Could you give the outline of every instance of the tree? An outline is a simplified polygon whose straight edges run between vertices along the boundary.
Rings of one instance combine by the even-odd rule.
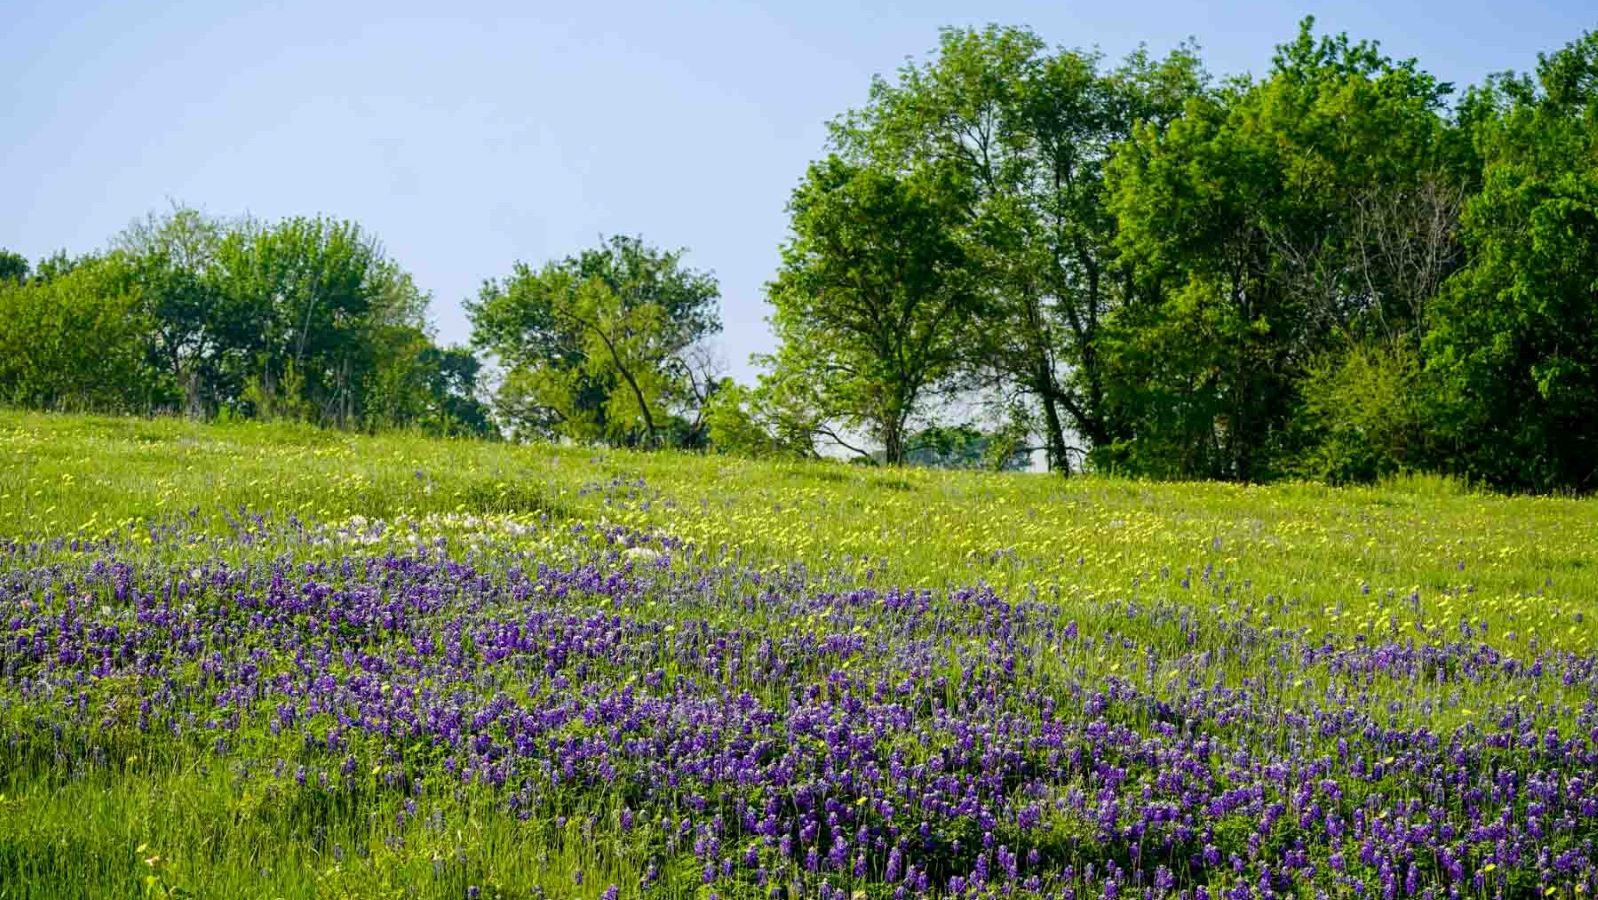
[[[486,405],[477,397],[482,363],[466,348],[438,346],[425,330],[407,325],[395,325],[376,330],[375,363],[362,386],[364,427],[373,431],[389,428],[413,428],[439,435],[491,437],[495,434]]]
[[[1300,385],[1301,401],[1293,426],[1304,433],[1292,473],[1334,484],[1370,482],[1406,471],[1419,471],[1431,467],[1435,452],[1431,394],[1424,377],[1420,355],[1410,341],[1360,341],[1341,346],[1312,360]]]
[[[915,465],[937,468],[965,469],[1020,470],[1028,465],[1031,456],[1024,449],[1018,448],[1013,435],[1005,432],[987,433],[969,423],[953,426],[934,426],[921,430],[911,437],[908,461]]]
[[[245,385],[240,400],[254,416],[295,418],[344,428],[359,424],[363,410],[361,387],[376,364],[380,333],[392,327],[421,328],[428,298],[396,263],[386,257],[380,245],[353,222],[321,218],[291,218],[268,226],[248,221],[230,230],[216,247],[219,289],[228,308],[226,318],[236,338],[229,348],[235,379]]]
[[[1438,185],[1453,191],[1461,152],[1440,109],[1449,89],[1408,61],[1390,61],[1374,44],[1350,42],[1346,35],[1316,39],[1307,19],[1295,41],[1281,47],[1264,81],[1235,80],[1219,92],[1190,99],[1183,114],[1164,129],[1146,123],[1119,149],[1111,169],[1111,208],[1120,222],[1117,244],[1136,268],[1145,295],[1115,311],[1105,342],[1111,408],[1128,430],[1098,456],[1103,465],[1159,475],[1259,480],[1284,473],[1296,453],[1291,424],[1301,402],[1300,385],[1310,363],[1338,343],[1357,340],[1380,324],[1400,335],[1416,335],[1422,300],[1404,286],[1423,291],[1443,273],[1386,270],[1367,226],[1377,198],[1421,196]]]
[[[977,298],[955,230],[961,224],[962,186],[954,173],[906,178],[850,164],[835,156],[813,165],[791,200],[792,236],[784,248],[782,268],[767,292],[775,311],[770,319],[781,346],[772,361],[775,385],[801,383],[811,386],[815,428],[854,451],[839,429],[862,429],[881,446],[884,462],[896,466],[905,462],[907,426],[922,411],[929,392],[955,374],[962,358],[962,339],[977,310]]]
[[[704,427],[701,412],[716,380],[698,347],[721,327],[715,303],[720,294],[714,276],[682,266],[683,251],[662,251],[645,244],[641,238],[617,236],[596,247],[536,269],[518,261],[510,277],[485,283],[477,300],[466,305],[473,324],[473,345],[493,353],[507,369],[498,399],[499,410],[518,432],[546,437],[645,446],[702,444]]]
[[[218,269],[218,249],[228,225],[189,208],[175,207],[162,217],[152,214],[126,228],[112,243],[129,265],[152,329],[153,361],[181,394],[184,413],[195,418],[207,417],[239,390],[239,384],[226,384],[226,354],[249,334],[249,323],[236,318],[240,307],[223,292]]]
[[[1507,488],[1591,490],[1598,485],[1598,164],[1598,32],[1591,32],[1557,52],[1540,58],[1535,76],[1508,76],[1495,80],[1473,97],[1472,132],[1485,160],[1483,188],[1466,203],[1461,235],[1470,261],[1451,278],[1432,311],[1425,368],[1439,390],[1438,426],[1447,445],[1442,463],[1461,474]]]
[[[75,257],[70,255],[64,250],[59,250],[37,262],[29,274],[28,280],[34,282],[45,282],[66,276],[81,264],[96,258],[89,255]]]
[[[148,413],[179,409],[198,419],[221,413],[291,418],[348,428],[421,427],[434,432],[492,434],[485,408],[476,396],[481,365],[465,349],[437,347],[424,324],[428,295],[355,223],[324,218],[293,218],[274,223],[214,218],[176,205],[170,211],[138,220],[115,237],[108,253],[76,259],[59,252],[29,271],[21,260],[0,255],[0,267],[19,276],[0,278],[0,284],[26,290],[7,300],[17,313],[7,336],[13,343],[6,390],[13,402],[49,408],[78,407]],[[136,346],[141,359],[133,369],[109,363],[99,369],[122,379],[104,382],[67,348],[95,344],[89,325],[105,329],[108,359]],[[38,330],[43,345],[27,346],[27,329]]]
[[[729,379],[708,406],[705,415],[710,446],[719,452],[735,455],[761,458],[785,455],[786,449],[778,436],[773,418],[762,404],[763,395],[755,389],[738,384]],[[814,448],[809,439],[812,432],[806,427],[803,431],[803,443],[794,449],[794,456],[814,457]]]
[[[750,388],[725,379],[707,406],[705,418],[710,446],[717,451],[741,456],[820,459],[817,438],[831,433],[826,423],[817,419],[821,403],[815,385],[790,369],[760,373],[756,386]]]
[[[19,254],[0,248],[0,286],[9,283],[18,286],[27,280],[29,272],[29,265],[27,259]]]
[[[875,80],[868,105],[835,121],[832,141],[850,161],[902,174],[928,168],[953,168],[971,186],[961,239],[987,293],[982,323],[970,336],[967,366],[1008,410],[1017,394],[1036,406],[1050,469],[1069,472],[1069,430],[1096,446],[1109,443],[1116,431],[1104,403],[1104,376],[1099,347],[1103,319],[1133,285],[1114,241],[1116,222],[1104,203],[1104,167],[1112,150],[1140,122],[1162,123],[1181,112],[1185,99],[1201,90],[1206,78],[1191,48],[1184,47],[1158,62],[1140,50],[1114,70],[1103,70],[1099,55],[1070,50],[1052,51],[1029,30],[991,26],[983,30],[945,29],[934,59],[902,68],[896,82]]]

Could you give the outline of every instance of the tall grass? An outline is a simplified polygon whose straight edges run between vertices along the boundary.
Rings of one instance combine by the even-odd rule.
[[[1149,483],[1109,478],[864,469],[837,463],[766,463],[710,456],[353,435],[258,423],[217,424],[0,413],[0,627],[0,760],[0,898],[79,896],[597,896],[614,883],[628,896],[762,895],[742,873],[705,881],[698,856],[660,823],[694,817],[693,792],[661,789],[649,755],[621,754],[609,782],[549,778],[535,752],[517,772],[542,786],[521,806],[490,780],[445,777],[453,751],[431,739],[396,743],[354,728],[336,749],[312,745],[347,727],[303,710],[274,725],[275,687],[218,708],[216,694],[243,670],[309,679],[294,655],[322,643],[346,647],[323,662],[343,692],[374,658],[403,660],[458,620],[480,630],[537,617],[579,649],[523,665],[484,651],[476,631],[456,669],[419,676],[418,690],[458,681],[469,710],[497,695],[549,709],[633,690],[709,714],[697,697],[747,698],[773,716],[804,715],[812,695],[910,681],[924,686],[926,710],[1016,728],[1038,725],[1040,701],[1162,740],[1166,703],[1222,745],[1277,760],[1330,752],[1330,741],[1299,736],[1288,720],[1345,704],[1381,728],[1475,735],[1502,714],[1573,736],[1596,698],[1580,661],[1591,657],[1598,592],[1598,505],[1584,500],[1486,496],[1444,480],[1410,478],[1370,488]],[[296,591],[348,590],[351,610],[403,595],[445,606],[415,622],[327,631],[314,615],[278,619],[251,611],[277,577]],[[96,616],[90,642],[174,615],[175,629],[160,667],[141,657],[70,660],[33,643]],[[1058,887],[1071,860],[1143,864],[1084,821],[1069,816],[1007,837],[1037,849]],[[1381,805],[1424,793],[1419,756],[1413,773],[1370,785],[1349,775],[1349,794]],[[954,739],[928,724],[893,738],[893,751],[909,762],[958,749]],[[795,883],[891,896],[874,850],[865,877],[794,874]],[[468,565],[433,571],[415,584],[360,573],[380,558]],[[944,877],[974,863],[970,841],[925,858]],[[1221,689],[1249,695],[1249,724],[1215,705]],[[392,776],[427,782],[416,811]],[[1047,782],[1061,800],[1097,775]],[[127,565],[134,599],[118,593],[111,562]],[[576,722],[560,733],[573,743],[601,733]],[[629,829],[616,824],[634,809],[657,818]],[[1225,875],[1189,866],[1184,886]],[[1103,711],[1099,694],[1138,696]],[[297,766],[332,780],[298,784]]]

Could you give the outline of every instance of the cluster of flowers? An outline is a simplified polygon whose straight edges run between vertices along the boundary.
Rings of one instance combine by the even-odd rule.
[[[671,896],[702,890],[780,897],[1266,898],[1317,894],[1384,898],[1582,894],[1598,887],[1598,660],[1522,647],[1518,657],[1466,636],[1430,643],[1320,638],[1157,603],[1068,610],[1042,597],[1004,598],[984,586],[940,592],[853,587],[798,569],[775,573],[687,562],[669,546],[646,553],[596,550],[586,562],[550,564],[528,555],[456,552],[443,540],[431,546],[340,556],[328,552],[176,565],[96,546],[91,562],[65,563],[21,545],[0,549],[0,704],[13,754],[38,744],[83,766],[102,764],[94,747],[117,734],[180,744],[225,761],[246,759],[304,791],[377,790],[417,802],[470,784],[530,823],[585,817],[584,832],[611,835],[637,873],[605,896]],[[595,548],[626,544],[627,535],[606,535]]]

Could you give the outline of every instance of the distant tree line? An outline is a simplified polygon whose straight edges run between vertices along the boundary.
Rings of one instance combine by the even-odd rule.
[[[827,156],[811,165],[790,198],[791,230],[767,293],[777,345],[750,386],[722,377],[709,344],[721,328],[715,277],[636,237],[612,237],[562,260],[515,264],[468,302],[472,349],[438,346],[424,322],[428,298],[358,225],[324,218],[221,221],[182,208],[131,226],[104,253],[37,263],[0,253],[0,402],[43,408],[298,419],[343,428],[415,427],[442,433],[794,456],[842,452],[885,464],[1018,467],[1035,451],[1059,474],[1088,469],[1160,478],[1367,481],[1406,471],[1443,472],[1509,490],[1598,489],[1598,32],[1541,57],[1534,74],[1500,74],[1462,92],[1369,43],[1316,34],[1308,19],[1262,77],[1212,78],[1191,46],[1109,62],[1096,53],[1051,47],[1026,28],[947,29],[932,55],[872,84],[867,102],[832,121]]]
[[[417,428],[440,434],[493,434],[488,408],[477,398],[480,363],[470,350],[437,346],[423,319],[428,298],[372,237],[352,223],[322,218],[295,218],[269,224],[247,219],[224,222],[181,207],[130,226],[105,252],[71,258],[61,253],[32,266],[14,253],[0,254],[0,402],[38,409],[296,420],[342,428]]]

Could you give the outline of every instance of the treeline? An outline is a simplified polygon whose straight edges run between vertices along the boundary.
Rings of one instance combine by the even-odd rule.
[[[1026,28],[948,29],[932,55],[872,84],[867,103],[831,122],[829,154],[809,167],[790,199],[791,231],[767,294],[778,350],[761,358],[753,386],[722,378],[709,344],[720,329],[715,277],[638,238],[618,237],[541,266],[519,262],[468,301],[473,349],[438,347],[425,327],[426,294],[355,224],[324,219],[216,221],[184,209],[129,228],[107,252],[74,260],[0,258],[0,401],[36,407],[286,418],[364,429],[398,427],[639,447],[710,448],[740,454],[817,456],[836,448],[879,463],[1016,467],[1039,451],[1052,471],[1098,470],[1161,478],[1366,481],[1405,471],[1442,472],[1504,489],[1589,491],[1598,486],[1598,33],[1542,57],[1534,74],[1503,74],[1461,91],[1369,43],[1315,34],[1308,19],[1262,77],[1213,78],[1192,46],[1110,62],[1095,53],[1051,47]],[[472,349],[497,364],[490,386]]]
[[[862,436],[890,464],[907,458],[910,433],[955,398],[976,402],[1010,447],[1038,442],[1056,472],[1085,467],[1157,477],[1257,481],[1288,476],[1359,482],[1402,471],[1437,471],[1509,489],[1588,491],[1598,486],[1598,33],[1542,57],[1534,75],[1500,75],[1458,94],[1419,67],[1344,36],[1316,37],[1309,20],[1261,78],[1212,79],[1190,46],[1158,59],[1140,51],[1113,66],[1095,54],[1052,48],[1026,29],[946,30],[935,54],[873,84],[868,103],[832,123],[830,156],[812,166],[791,200],[792,234],[769,294],[780,345],[755,388],[725,391],[712,417],[711,440],[755,452],[812,452],[816,438]]]
[[[469,349],[438,346],[424,322],[428,298],[372,237],[353,223],[322,218],[293,218],[274,223],[218,220],[181,207],[131,226],[105,252],[71,258],[62,253],[31,266],[17,254],[0,252],[0,402],[37,409],[294,420],[347,429],[416,428],[439,434],[494,435],[487,406],[478,398],[481,364]]]

